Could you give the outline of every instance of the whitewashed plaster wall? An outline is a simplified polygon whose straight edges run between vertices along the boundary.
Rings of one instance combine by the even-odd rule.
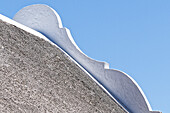
[[[90,58],[81,51],[74,41],[69,30],[67,28],[63,28],[61,20],[59,16],[53,9],[46,5],[38,4],[34,5],[28,6],[22,9],[15,15],[13,19],[16,21],[33,29],[40,32],[60,47],[67,53],[75,60],[87,71],[100,83],[106,88],[111,95],[112,96],[123,106],[130,112],[137,113],[149,113],[153,112],[149,103],[143,92],[136,82],[128,75],[118,70],[110,69],[109,68],[109,64],[105,62],[100,62]],[[154,113],[160,113],[155,111]]]

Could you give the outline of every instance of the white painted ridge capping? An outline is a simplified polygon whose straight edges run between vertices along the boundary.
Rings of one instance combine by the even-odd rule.
[[[109,69],[109,65],[108,64],[104,62],[100,62],[90,58],[81,51],[74,41],[71,34],[69,30],[65,28],[63,28],[60,17],[59,16],[53,9],[46,5],[41,4],[38,4],[34,5],[28,6],[22,9],[15,15],[13,19],[18,22],[35,30],[43,34],[52,41],[64,50],[86,70],[96,79],[95,81],[100,83],[109,91],[105,91],[110,95],[117,99],[129,112],[136,113],[161,113],[158,111],[152,111],[151,107],[148,101],[143,92],[136,82],[128,75],[120,71],[112,69]]]

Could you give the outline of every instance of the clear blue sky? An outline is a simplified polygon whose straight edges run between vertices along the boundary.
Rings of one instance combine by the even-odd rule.
[[[83,52],[87,54],[88,56],[101,61],[105,61],[109,63],[111,68],[118,69],[123,71],[133,77],[141,87],[146,95],[151,105],[154,110],[160,110],[164,113],[170,113],[170,45],[170,0],[2,0],[0,3],[0,13],[8,17],[12,18],[15,14],[18,11],[25,6],[39,3],[48,5],[55,9],[59,14],[62,20],[64,26],[70,29],[73,36],[77,44]]]

